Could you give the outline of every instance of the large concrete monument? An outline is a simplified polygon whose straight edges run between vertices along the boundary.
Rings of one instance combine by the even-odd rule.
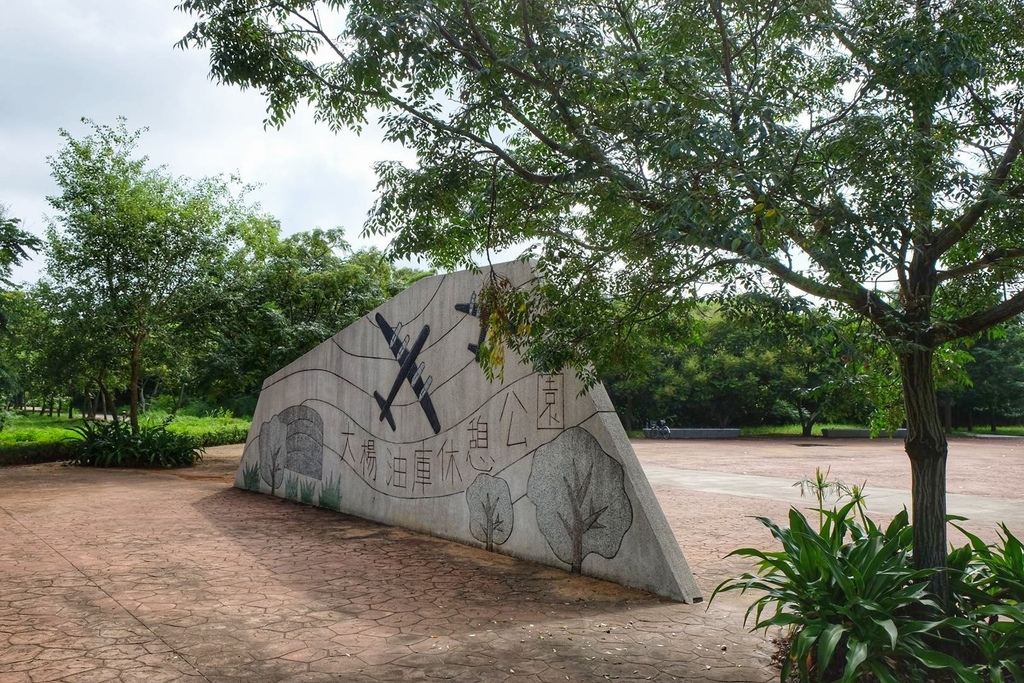
[[[581,395],[581,384],[572,372],[542,375],[508,355],[501,380],[488,381],[476,358],[485,333],[476,298],[490,271],[463,272],[424,279],[264,381],[235,485],[239,487],[285,497],[631,586],[684,602],[700,601],[700,592],[602,386]],[[535,278],[529,264],[510,262],[493,268],[517,287]]]

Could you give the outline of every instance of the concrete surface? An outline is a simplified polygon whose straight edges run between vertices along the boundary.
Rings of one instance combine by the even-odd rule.
[[[661,438],[668,439],[692,439],[696,440],[717,439],[730,439],[739,438],[741,433],[739,429],[733,428],[669,428],[668,433],[664,434],[657,429],[644,428],[643,431],[645,437],[651,439]]]
[[[231,486],[241,447],[214,448],[200,467],[172,472],[79,469],[50,464],[0,469],[0,683],[48,681],[189,681],[276,683],[399,681],[674,681],[760,683],[778,679],[768,660],[773,647],[764,633],[748,634],[742,623],[748,598],[730,593],[708,605],[681,605],[613,584],[277,498],[254,495]],[[723,579],[749,569],[740,559],[723,557],[737,547],[771,543],[751,514],[780,518],[794,502],[793,473],[808,475],[819,465],[852,482],[867,479],[870,507],[876,479],[905,496],[903,469],[909,468],[897,442],[822,444],[794,439],[691,442],[633,442],[675,533],[686,546],[702,589],[708,593]],[[1024,442],[1020,440],[957,441],[951,448],[950,486],[987,501],[992,508],[1023,503]],[[968,524],[987,537],[994,537],[993,519],[973,518]],[[1024,535],[1019,515],[1010,521],[1011,530]]]
[[[573,373],[539,374],[509,351],[490,381],[477,361],[491,320],[478,301],[482,288],[495,280],[527,290],[537,278],[529,264],[515,261],[474,273],[465,271],[423,279],[268,378],[263,385],[235,486],[320,506],[619,583],[681,601],[700,602],[701,593],[640,466],[605,390],[599,385],[587,391]]]

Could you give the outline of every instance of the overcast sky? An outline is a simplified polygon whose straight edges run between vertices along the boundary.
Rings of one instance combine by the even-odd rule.
[[[383,145],[375,131],[335,135],[322,125],[314,125],[310,112],[302,109],[280,130],[264,129],[265,105],[260,95],[209,81],[207,52],[174,49],[173,45],[194,23],[190,17],[173,9],[178,0],[6,0],[0,18],[0,202],[30,231],[42,236],[50,210],[45,199],[56,191],[46,159],[61,148],[60,127],[81,138],[91,130],[80,122],[82,117],[113,126],[118,116],[126,116],[129,129],[148,127],[137,148],[156,166],[165,165],[173,175],[193,177],[237,173],[244,182],[262,185],[251,197],[281,221],[284,234],[315,228],[345,227],[347,239],[357,247],[372,243],[357,237],[373,200],[374,161],[412,158],[400,147]],[[39,254],[33,263],[16,271],[14,280],[36,280],[44,260]]]

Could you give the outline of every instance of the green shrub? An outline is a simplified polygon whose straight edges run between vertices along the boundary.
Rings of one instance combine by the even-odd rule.
[[[299,496],[300,501],[303,503],[312,505],[314,501],[315,487],[315,482],[311,480],[305,480],[300,483]]]
[[[291,475],[286,478],[285,485],[285,498],[292,500],[298,500],[299,492],[299,486],[298,477]]]
[[[1013,681],[1024,683],[1024,546],[1003,523],[1000,527],[999,543],[988,544],[962,528],[957,527],[969,540],[968,545],[951,553],[949,565],[954,571],[953,590],[961,617],[955,623],[957,634],[963,644],[962,653],[967,661],[976,662],[975,671],[991,682]]]
[[[124,421],[112,422],[87,421],[81,426],[70,428],[77,436],[74,454],[68,464],[101,467],[141,467],[164,468],[190,466],[201,459],[201,448],[197,448],[190,437],[184,434],[172,432],[167,429],[169,419],[157,425],[142,425],[138,434],[133,434],[129,423]]]
[[[246,490],[258,492],[260,491],[260,483],[259,462],[253,462],[253,463],[243,468],[243,485]]]
[[[0,466],[7,466],[22,465],[67,460],[74,455],[74,444],[66,440],[55,443],[46,442],[42,443],[0,443]]]
[[[187,434],[194,446],[204,448],[245,442],[250,426],[250,421],[222,415],[218,417],[208,417],[176,416],[168,429],[175,432]]]
[[[318,505],[338,511],[341,509],[341,482],[340,477],[335,478],[333,473],[322,486]]]
[[[789,514],[790,528],[782,528],[765,518],[757,518],[782,545],[782,551],[770,552],[747,548],[729,554],[757,559],[758,572],[723,582],[712,594],[733,590],[763,591],[746,613],[755,613],[755,629],[784,625],[792,628],[789,654],[782,663],[781,680],[786,681],[793,672],[803,681],[824,680],[855,681],[868,672],[884,683],[922,679],[925,668],[946,668],[965,681],[978,680],[967,668],[934,646],[943,622],[939,606],[928,596],[929,571],[914,569],[911,554],[912,530],[905,509],[883,530],[863,514],[861,525],[852,515],[859,502],[855,500],[824,512],[820,530],[814,530],[801,512],[793,508]]]
[[[712,596],[733,590],[761,592],[746,613],[755,615],[755,629],[777,626],[790,628],[782,659],[781,680],[820,681],[878,681],[885,683],[933,680],[929,670],[941,670],[938,680],[971,683],[1024,683],[1024,545],[1002,524],[999,543],[990,545],[961,528],[970,543],[949,553],[948,562],[952,601],[945,612],[929,593],[929,579],[935,570],[915,570],[912,555],[913,532],[905,509],[883,530],[865,514],[863,489],[828,480],[828,472],[817,471],[814,478],[797,483],[803,493],[812,492],[817,499],[818,529],[814,530],[800,511],[791,508],[788,528],[782,528],[765,518],[758,519],[782,545],[782,550],[772,552],[746,548],[730,554],[756,559],[757,571],[719,584]],[[831,495],[851,499],[841,507],[824,510],[824,500]]]

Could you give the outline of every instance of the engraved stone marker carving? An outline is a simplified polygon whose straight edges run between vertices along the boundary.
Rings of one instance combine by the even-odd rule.
[[[620,583],[686,602],[701,600],[697,586],[602,386],[585,393],[573,372],[540,374],[508,355],[503,378],[488,382],[476,359],[485,334],[476,298],[488,272],[463,272],[426,278],[265,380],[235,485],[290,498]],[[535,277],[529,265],[516,262],[493,267],[516,286],[530,283]]]

